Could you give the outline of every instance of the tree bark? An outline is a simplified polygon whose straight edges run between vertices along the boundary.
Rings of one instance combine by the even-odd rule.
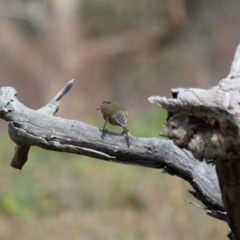
[[[240,121],[240,100],[239,96],[240,90],[240,44],[236,51],[234,60],[232,64],[230,73],[226,78],[220,81],[218,85],[207,90],[201,89],[173,89],[173,98],[169,99],[157,96],[150,97],[149,101],[156,104],[168,110],[169,114],[169,118],[161,133],[163,136],[167,136],[172,139],[177,146],[187,149],[192,152],[195,158],[200,160],[204,159],[208,162],[214,163],[216,167],[224,204],[227,214],[227,220],[230,227],[234,234],[236,239],[240,239],[240,160],[240,139],[239,135]]]
[[[29,151],[31,146],[37,146],[49,150],[73,153],[113,162],[162,169],[172,175],[176,175],[189,182],[195,191],[189,192],[204,204],[200,207],[205,210],[207,214],[218,219],[227,221],[236,238],[240,240],[240,207],[239,196],[240,188],[239,160],[240,151],[239,144],[240,110],[239,106],[240,78],[240,47],[238,47],[229,75],[216,86],[208,90],[198,89],[172,89],[173,98],[169,99],[157,96],[148,98],[150,102],[155,103],[168,110],[169,114],[166,124],[160,133],[174,140],[163,140],[155,138],[141,138],[130,135],[130,145],[128,149],[124,135],[108,132],[102,140],[102,130],[75,120],[69,120],[52,116],[58,111],[59,101],[69,90],[73,86],[73,81],[69,82],[46,106],[38,110],[31,110],[18,101],[16,90],[10,87],[4,87],[0,89],[0,118],[9,122],[9,137],[17,144],[11,166],[20,170],[27,161]]]
[[[105,135],[104,139],[101,138],[102,134],[102,130],[96,127],[90,126],[79,121],[73,120],[69,120],[53,116],[57,111],[59,106],[58,102],[71,87],[74,81],[70,81],[45,107],[36,111],[28,108],[18,101],[16,90],[10,87],[4,87],[0,89],[0,117],[9,122],[9,134],[12,140],[17,144],[11,166],[18,169],[22,169],[28,158],[28,153],[31,146],[38,146],[45,149],[62,152],[74,153],[112,162],[154,168],[159,168],[173,175],[176,175],[186,180],[192,185],[196,192],[190,192],[198,199],[203,202],[206,213],[216,218],[224,220],[226,219],[215,169],[214,165],[208,165],[205,161],[201,162],[195,161],[191,153],[176,146],[172,141],[153,138],[141,138],[130,135],[130,146],[128,149],[124,136],[120,134],[109,132]]]

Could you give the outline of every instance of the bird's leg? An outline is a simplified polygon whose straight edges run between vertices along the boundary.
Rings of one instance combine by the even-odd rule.
[[[107,130],[105,127],[106,126],[106,122],[105,120],[104,126],[102,131],[102,135],[101,138],[103,138]]]
[[[122,135],[123,133],[125,136],[126,142],[128,147],[128,149],[130,145],[128,133],[128,129],[124,128],[123,129]]]

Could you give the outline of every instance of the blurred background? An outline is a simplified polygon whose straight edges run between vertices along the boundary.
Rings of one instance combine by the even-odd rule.
[[[20,101],[30,108],[37,109],[43,107],[70,79],[75,79],[73,89],[61,100],[60,110],[57,115],[65,118],[76,119],[101,128],[104,123],[99,112],[95,110],[103,100],[115,100],[124,105],[129,113],[128,127],[132,135],[146,137],[157,137],[166,116],[166,112],[148,103],[147,98],[152,95],[162,95],[170,97],[170,88],[185,87],[208,88],[215,85],[228,74],[235,50],[240,40],[240,2],[236,0],[227,1],[221,0],[204,1],[178,0],[125,0],[119,1],[105,0],[0,0],[0,86],[11,86],[17,90]],[[228,229],[226,224],[206,216],[202,211],[184,201],[194,200],[186,191],[192,188],[180,179],[163,174],[158,170],[127,166],[104,162],[80,156],[47,151],[32,146],[29,156],[29,161],[21,172],[9,166],[13,154],[14,146],[7,134],[7,123],[1,121],[0,152],[1,165],[0,204],[0,239],[11,240],[79,239],[86,240],[95,240],[110,239],[116,240],[195,239],[224,239]],[[108,130],[122,131],[114,126]]]

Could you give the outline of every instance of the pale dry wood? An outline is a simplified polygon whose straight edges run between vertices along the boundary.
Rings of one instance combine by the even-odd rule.
[[[171,138],[177,146],[187,149],[193,153],[194,157],[200,160],[205,159],[216,164],[217,173],[221,188],[224,205],[226,209],[228,223],[236,238],[240,239],[240,154],[240,139],[239,135],[240,121],[240,44],[236,51],[229,75],[224,79],[220,81],[218,85],[207,90],[190,88],[188,89],[172,89],[173,98],[168,99],[164,97],[155,96],[149,97],[149,101],[158,105],[168,110],[169,114],[169,118],[161,132],[162,135]]]
[[[73,153],[117,163],[129,164],[135,166],[139,166],[164,169],[168,173],[179,176],[190,183],[195,190],[192,194],[201,201],[205,205],[204,209],[206,213],[219,219],[226,219],[225,215],[219,187],[215,170],[215,166],[208,165],[205,161],[201,162],[195,161],[191,153],[181,149],[174,145],[172,141],[153,138],[139,138],[130,135],[130,148],[127,147],[124,135],[108,132],[102,140],[102,130],[96,127],[90,126],[79,121],[73,120],[69,120],[52,116],[57,110],[59,105],[56,101],[60,99],[58,96],[65,94],[58,94],[48,105],[37,111],[28,108],[18,101],[16,92],[13,88],[7,87],[0,89],[0,109],[1,117],[9,122],[9,134],[11,138],[17,145],[15,156],[12,166],[19,169],[25,164],[30,146],[38,146],[50,150]],[[59,93],[66,93],[64,87]]]
[[[59,105],[58,101],[70,90],[73,84],[74,80],[72,80],[68,82],[59,92],[47,105],[37,111],[52,115],[56,115],[54,114],[58,111]],[[15,153],[13,158],[11,162],[11,166],[15,168],[21,169],[28,159],[28,153],[30,149],[31,145],[30,145],[25,144],[21,146],[20,145],[16,145],[15,149]],[[17,94],[18,93],[14,90],[13,89],[9,89],[7,92],[12,96],[12,100]]]

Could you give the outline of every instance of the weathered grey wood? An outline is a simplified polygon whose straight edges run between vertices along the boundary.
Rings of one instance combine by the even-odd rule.
[[[149,98],[149,102],[157,104],[169,111],[169,118],[161,132],[162,136],[167,136],[174,140],[174,143],[181,148],[185,148],[192,152],[195,158],[200,160],[205,159],[216,164],[217,172],[222,192],[223,200],[227,213],[227,217],[228,223],[237,239],[240,239],[240,160],[240,139],[239,135],[240,123],[240,44],[236,51],[229,75],[224,79],[220,81],[218,85],[207,90],[201,89],[173,89],[173,98],[169,99],[164,97],[154,96]]]
[[[204,209],[208,215],[213,216],[217,208],[220,212],[224,211],[222,200],[214,165],[208,165],[205,161],[201,162],[195,161],[191,153],[181,149],[174,145],[172,141],[153,138],[138,138],[130,135],[130,148],[127,147],[124,135],[108,132],[102,140],[102,130],[96,127],[90,126],[79,121],[63,119],[59,117],[55,117],[43,111],[36,111],[28,108],[18,101],[15,89],[5,87],[0,89],[0,107],[1,117],[9,122],[9,134],[12,140],[21,148],[26,148],[30,146],[38,146],[50,150],[79,154],[84,155],[98,159],[114,162],[139,166],[164,169],[168,173],[176,175],[188,181],[196,191],[195,196],[201,200],[206,207]],[[25,163],[25,158],[21,159],[21,153],[19,150],[18,161],[18,169]],[[220,218],[216,213],[215,217]]]
[[[70,90],[73,84],[74,80],[72,80],[68,82],[59,92],[47,105],[37,111],[39,111],[47,114],[54,115],[58,111],[59,105],[58,101]],[[15,149],[15,153],[13,158],[11,162],[11,166],[15,168],[22,169],[22,166],[27,162],[28,158],[28,153],[30,149],[31,146],[26,144],[22,145],[23,146],[16,145]],[[14,95],[15,97],[17,93],[16,93],[13,89],[11,94],[10,94],[12,99],[14,99]]]

